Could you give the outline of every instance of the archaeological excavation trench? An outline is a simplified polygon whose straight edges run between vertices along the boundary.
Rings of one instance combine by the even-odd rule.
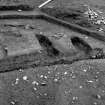
[[[73,8],[67,7],[63,8],[54,6],[56,7],[50,8],[50,6],[39,9],[34,8],[36,7],[29,5],[21,4],[19,5],[0,5],[0,66],[0,105],[104,105],[105,103],[105,69],[104,71],[105,65],[105,41],[104,26],[101,20],[101,24],[96,24],[99,18],[93,18],[91,14],[86,15],[87,11],[86,10]],[[102,31],[99,30],[101,27]]]

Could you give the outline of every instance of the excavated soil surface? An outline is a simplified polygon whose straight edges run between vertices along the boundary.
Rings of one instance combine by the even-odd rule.
[[[71,28],[62,24],[58,24],[54,21],[49,21],[43,18],[33,18],[27,19],[26,17],[17,19],[16,17],[11,19],[7,17],[4,19],[0,19],[0,105],[105,105],[105,65],[105,57],[104,24],[104,20],[103,18],[105,13],[104,10],[104,6],[105,2],[102,0],[73,0],[75,1],[67,0],[57,0],[53,1],[40,10],[41,11],[57,18],[71,24]],[[37,14],[39,10],[37,6],[44,2],[44,0],[38,0],[40,1],[32,0],[24,0],[20,1],[16,0],[15,1],[11,0],[12,1],[0,1],[0,6],[5,5],[7,6],[14,5],[26,4],[32,6],[34,9],[30,11],[20,12],[17,14],[26,14],[30,17],[31,12]],[[92,18],[92,15],[86,15],[87,11],[90,8],[94,11],[98,13],[98,18]],[[11,14],[16,13],[17,8],[13,11],[3,10],[4,6],[1,11],[0,18],[4,14]],[[48,38],[52,43],[42,40],[38,39],[38,35],[42,35]],[[85,41],[82,42],[77,42],[73,44],[72,37],[78,37]],[[99,20],[102,22],[99,24],[95,24]],[[75,31],[75,27],[78,27],[78,31]],[[53,51],[60,51],[57,54]],[[96,33],[96,37],[94,37],[93,33]],[[86,51],[90,49],[88,54]],[[80,28],[83,31],[79,31]]]

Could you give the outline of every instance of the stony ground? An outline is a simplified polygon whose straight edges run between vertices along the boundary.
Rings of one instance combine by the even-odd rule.
[[[32,67],[24,69],[20,68],[13,71],[9,72],[0,73],[0,105],[105,105],[105,80],[104,82],[105,74],[104,66],[105,64],[105,59],[96,59],[94,60],[83,60],[76,62],[72,64],[61,64],[49,66],[45,66],[35,67],[35,65]],[[57,24],[47,21],[43,19],[2,19],[0,22],[0,46],[1,46],[0,50],[1,58],[0,62],[2,63],[6,57],[14,57],[15,55],[28,54],[32,52],[40,52],[42,48],[35,35],[38,34],[43,34],[49,38],[53,43],[55,47],[65,55],[68,56],[69,61],[77,56],[77,55],[82,58],[84,54],[76,49],[71,42],[70,38],[74,36],[78,36],[87,42],[92,48],[92,49],[97,48],[102,48],[105,53],[105,42],[99,40],[80,33],[74,31]],[[68,7],[82,10],[84,11],[85,9],[83,5],[88,5],[94,10],[98,9],[98,10],[102,11],[102,16],[104,16],[104,6],[105,2],[102,0],[75,0],[74,1],[68,0],[56,0],[45,7],[59,7],[66,8]],[[27,4],[37,7],[41,3],[45,0],[34,1],[36,0],[12,1],[14,0],[9,1],[5,1],[1,0],[1,5],[3,5]],[[8,51],[7,55],[1,55],[4,54],[2,51],[4,47]],[[23,61],[24,57],[20,59],[19,64]],[[9,60],[7,61],[11,64],[14,61]],[[25,63],[29,62],[26,58]],[[103,34],[105,32],[98,32]],[[4,13],[10,13],[9,11]],[[19,58],[16,56],[16,60]],[[44,58],[38,58],[42,60]],[[1,64],[0,66],[2,68]]]

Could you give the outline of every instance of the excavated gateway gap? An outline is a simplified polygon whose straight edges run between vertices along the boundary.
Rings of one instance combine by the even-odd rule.
[[[95,76],[101,77],[101,73],[103,74],[103,72],[97,74],[97,67],[93,69],[92,67],[87,72],[91,74],[92,75],[93,73],[93,77],[91,75],[88,79],[88,76],[84,73],[80,71],[80,74],[79,72],[79,68],[81,65],[78,67],[79,64],[76,65],[77,67],[74,66],[75,75],[77,75],[76,80],[74,76],[73,78],[75,79],[70,78],[64,81],[60,84],[55,77],[55,82],[50,78],[50,80],[45,80],[50,82],[46,83],[38,83],[37,80],[42,78],[37,76],[42,76],[43,78],[43,75],[37,75],[41,72],[47,71],[48,68],[46,66],[49,66],[58,65],[59,71],[58,69],[58,73],[63,71],[65,76],[68,73],[64,71],[63,65],[59,68],[59,64],[65,64],[69,64],[68,65],[81,60],[94,59],[103,59],[105,58],[105,54],[103,53],[103,49],[99,48],[92,49],[90,45],[84,41],[80,39],[77,38],[79,37],[74,37],[75,40],[71,39],[74,46],[83,51],[83,53],[71,56],[66,56],[62,53],[57,50],[49,40],[50,39],[44,39],[44,41],[40,40],[39,41],[40,45],[45,49],[38,52],[32,52],[28,54],[18,55],[14,56],[10,56],[0,60],[0,70],[1,76],[5,75],[3,79],[4,79],[9,86],[7,85],[6,84],[6,89],[10,94],[3,93],[6,94],[4,97],[5,101],[6,99],[6,95],[8,95],[7,97],[11,99],[7,100],[8,104],[19,104],[23,102],[24,100],[23,104],[28,103],[27,105],[31,104],[34,105],[55,105],[54,102],[56,100],[55,98],[58,98],[59,102],[55,104],[58,105],[62,105],[83,104],[90,105],[89,103],[96,105],[92,102],[98,100],[100,105],[101,103],[102,105],[104,104],[99,101],[104,101],[105,97],[99,95],[96,88],[94,87],[93,89],[94,83],[90,86],[91,82],[92,81],[87,81],[86,83],[85,82],[86,79],[93,80],[93,78],[98,78]],[[33,72],[29,70],[27,70],[33,73],[29,73],[28,71],[29,75],[29,76],[33,74],[37,81],[33,81],[34,84],[38,89],[35,94],[35,87],[32,91],[27,89],[30,88],[32,84],[28,84],[27,76],[22,79],[26,80],[23,82],[19,80],[19,78],[15,79],[17,83],[10,88],[9,79],[7,78],[11,78],[13,75],[11,77],[11,74],[7,76],[5,72],[13,71],[21,69],[32,68],[36,68],[34,67],[39,67],[38,71],[34,69]],[[74,90],[74,94],[73,95],[73,91],[71,91],[72,95],[70,98],[69,93],[65,95],[65,92],[69,92],[69,88],[75,89]],[[82,83],[85,88],[77,90],[76,89],[80,88],[76,85],[78,84],[79,86],[79,81],[81,81],[81,85]],[[73,97],[74,96],[76,95],[75,92],[76,92],[78,96],[79,92],[80,92],[80,97],[82,101],[77,102],[78,98],[77,100],[78,97]],[[82,29],[83,30],[78,32],[82,33],[91,33],[90,36],[92,35],[95,36],[90,32],[92,31],[87,31],[83,29]],[[72,27],[73,30],[81,29],[80,27],[75,27],[72,25],[66,25]],[[59,96],[55,97],[58,90],[59,92],[58,95],[61,95],[62,98],[59,99]],[[72,75],[72,69],[70,72],[70,67],[67,67],[70,73],[69,76]],[[28,17],[24,16],[20,17],[22,16],[19,15],[20,20],[22,17],[25,19]],[[55,74],[52,74],[55,76],[57,73],[58,77],[57,70],[55,70]],[[13,15],[9,17],[11,18],[9,19],[14,19]],[[86,64],[84,65],[88,68],[90,67]],[[18,86],[17,81],[18,82],[20,81],[20,83]],[[19,72],[20,80],[22,75],[21,76]],[[30,20],[31,19],[31,15],[29,15]],[[61,79],[63,77],[61,72]],[[103,39],[104,41],[104,37],[102,37],[101,40]],[[103,79],[99,79],[104,81],[104,76]],[[15,16],[15,19],[17,19],[17,16]],[[90,84],[86,84],[88,82],[90,82]],[[39,98],[37,98],[37,95],[39,95]],[[8,16],[7,14],[6,18],[6,20]],[[41,66],[45,66],[44,67],[41,68]],[[84,72],[86,72],[84,68]],[[45,94],[43,93],[47,93],[47,95]],[[83,95],[82,97],[82,93],[84,93]],[[52,70],[50,71],[53,71],[53,67]],[[73,99],[73,101],[72,102],[72,97]],[[2,19],[4,18],[5,20],[4,16]],[[50,20],[52,19],[51,17]],[[54,69],[56,68],[55,66]],[[58,89],[59,86],[59,90]]]
[[[63,55],[56,57],[49,57],[46,53],[46,51],[38,52],[33,52],[29,54],[25,54],[21,55],[7,57],[3,59],[0,60],[0,72],[7,72],[15,70],[22,68],[22,69],[31,67],[42,66],[46,66],[61,64],[71,64],[75,62],[80,60],[93,59],[104,59],[105,57],[105,53],[104,55],[102,49],[92,49],[91,53],[92,52],[96,51],[95,55],[88,55],[84,54],[79,56],[75,56],[77,55],[70,57],[72,56],[67,56],[60,57]],[[20,5],[16,6],[0,6],[0,10],[3,11],[1,10],[7,11],[8,9],[11,10],[9,14],[9,12],[6,14],[1,12],[0,19],[40,19],[52,22],[53,23],[57,23],[55,24],[61,25],[72,30],[80,33],[85,34],[88,36],[90,36],[102,41],[105,41],[105,37],[97,32],[90,30],[87,29],[80,26],[65,22],[66,21],[61,20],[40,12],[41,11],[37,11],[37,12],[32,9],[34,8],[27,5]],[[24,11],[31,11],[29,10],[33,10],[32,13],[26,14],[28,13],[23,12]],[[51,51],[57,51],[57,50],[53,48],[53,50],[49,51],[52,53]],[[21,12],[17,12],[16,11],[19,10],[20,9],[23,11]],[[49,47],[51,47],[50,45]]]
[[[40,53],[38,52],[32,52],[28,54],[19,55],[15,56],[10,56],[0,60],[0,70],[1,74],[3,72],[7,72],[15,70],[28,68],[33,67],[44,66],[48,66],[60,64],[71,64],[78,61],[82,60],[91,59],[104,59],[105,57],[105,55],[102,50],[103,49],[97,48],[94,49],[91,49],[93,50],[89,53],[91,54],[85,54],[86,52],[83,54],[70,56],[64,56],[62,53],[60,54],[60,51],[59,53],[60,55],[59,56],[57,55],[56,57],[55,53],[53,54],[52,49],[50,53],[50,49],[49,52],[50,54],[51,52],[51,55],[50,57],[47,53],[48,53],[48,49],[47,52],[44,50],[40,51]],[[51,47],[50,45],[49,47]],[[53,55],[52,57],[52,53]]]

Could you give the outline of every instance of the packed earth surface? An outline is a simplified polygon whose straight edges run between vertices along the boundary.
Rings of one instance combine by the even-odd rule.
[[[44,0],[0,0],[0,105],[105,105],[105,8],[105,0],[54,0],[43,7],[42,8],[38,8],[39,5],[46,1]]]

